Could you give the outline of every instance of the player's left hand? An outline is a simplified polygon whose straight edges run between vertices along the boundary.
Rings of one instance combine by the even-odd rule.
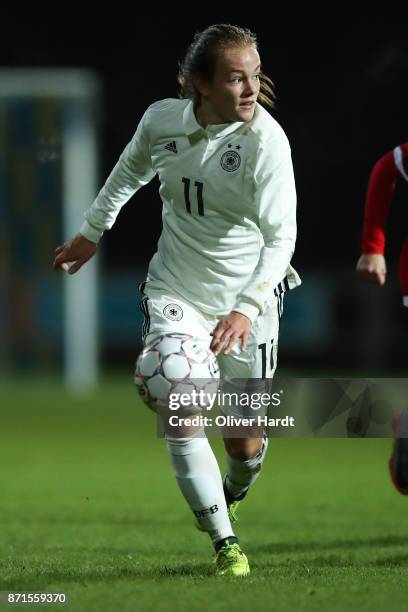
[[[238,340],[241,340],[242,350],[247,350],[248,340],[251,328],[251,320],[244,315],[238,312],[233,311],[228,315],[222,319],[221,319],[210,335],[213,337],[210,348],[217,356],[223,349],[225,354],[228,354],[232,349]]]

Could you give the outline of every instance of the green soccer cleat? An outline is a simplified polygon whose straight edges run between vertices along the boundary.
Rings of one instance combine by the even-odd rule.
[[[227,488],[226,483],[226,476],[224,476],[223,482],[223,486],[224,494],[227,504],[228,511],[228,515],[231,523],[232,524],[238,521],[237,511],[239,506],[241,502],[245,497],[248,491],[245,491],[239,498],[234,498]]]
[[[247,576],[250,572],[249,563],[246,556],[242,551],[238,543],[230,543],[227,538],[216,554],[215,561],[216,566],[215,575],[218,576],[235,576],[233,577]]]
[[[238,507],[240,503],[240,500],[235,500],[229,505],[228,506],[228,514],[231,524],[232,524],[238,521],[237,512]]]

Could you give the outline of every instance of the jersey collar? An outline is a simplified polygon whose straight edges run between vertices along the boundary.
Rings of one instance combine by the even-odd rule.
[[[209,133],[214,137],[217,138],[228,135],[236,130],[243,125],[244,122],[232,122],[224,124],[209,124],[205,130],[197,121],[194,112],[193,102],[190,100],[183,112],[183,125],[186,135],[190,137],[197,133],[197,135],[201,134],[203,136]]]

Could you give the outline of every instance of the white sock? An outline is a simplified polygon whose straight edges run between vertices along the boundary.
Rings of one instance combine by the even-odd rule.
[[[166,437],[167,446],[176,477],[181,491],[191,509],[201,524],[208,532],[214,544],[222,539],[234,536],[228,516],[227,509],[219,467],[211,447],[203,431],[200,431],[201,437],[181,438]]]
[[[227,453],[227,471],[225,483],[228,493],[234,498],[239,498],[245,495],[249,489],[254,483],[258,477],[265,457],[268,445],[268,438],[264,437],[262,448],[257,455],[247,460],[243,460],[232,457]]]

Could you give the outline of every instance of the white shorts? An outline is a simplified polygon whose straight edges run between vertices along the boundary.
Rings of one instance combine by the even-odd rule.
[[[246,351],[241,350],[241,341],[237,342],[229,354],[220,353],[217,358],[219,365],[221,378],[228,379],[269,379],[273,377],[277,363],[279,322],[282,312],[283,292],[274,297],[263,313],[256,318],[252,326]],[[184,333],[195,337],[203,341],[209,348],[212,338],[210,334],[221,319],[203,313],[191,304],[168,294],[145,289],[143,298],[140,305],[145,318],[143,328],[143,341],[145,346],[150,344],[157,336],[167,333]]]

